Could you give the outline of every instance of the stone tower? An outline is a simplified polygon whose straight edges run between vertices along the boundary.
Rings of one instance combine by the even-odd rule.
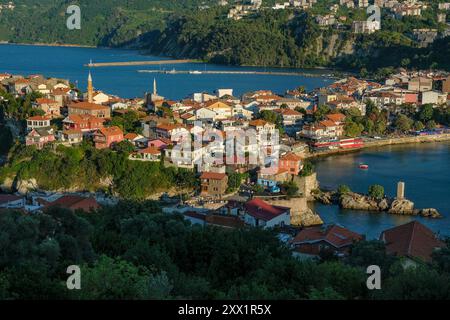
[[[397,190],[397,197],[395,197],[399,200],[403,200],[405,196],[405,183],[400,181],[399,183],[398,181]]]

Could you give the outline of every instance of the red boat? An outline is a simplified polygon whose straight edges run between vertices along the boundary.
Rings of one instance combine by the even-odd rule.
[[[364,169],[365,170],[369,169],[369,166],[366,164],[360,164],[359,167],[360,169]]]

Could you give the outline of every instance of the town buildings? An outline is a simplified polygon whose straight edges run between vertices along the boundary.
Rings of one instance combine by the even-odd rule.
[[[68,112],[69,116],[74,115],[88,115],[99,118],[103,118],[106,119],[111,118],[111,111],[109,107],[93,103],[87,102],[76,102],[78,103],[73,103],[68,106]]]
[[[245,204],[244,208],[245,212],[245,222],[250,225],[255,227],[268,228],[290,226],[290,208],[278,206],[274,206],[258,198],[255,198]]]
[[[95,146],[98,150],[99,149],[109,148],[124,140],[124,136],[123,132],[119,127],[115,126],[111,127],[107,127],[99,129],[97,131],[94,135],[94,140]]]
[[[47,128],[51,126],[51,118],[47,116],[34,116],[27,119],[27,129],[28,131],[32,131],[33,129],[42,128]]]
[[[45,145],[54,141],[55,141],[55,136],[52,128],[35,128],[30,131],[27,135],[25,141],[26,146],[34,146],[38,149],[42,149]]]
[[[349,254],[351,246],[356,242],[363,240],[364,236],[337,225],[332,225],[323,227],[321,226],[306,228],[300,231],[291,242],[291,244],[296,252],[308,255],[319,255],[326,252],[329,252],[335,255],[344,256]]]
[[[201,185],[201,195],[207,197],[212,197],[219,198],[225,195],[228,187],[228,176],[223,173],[207,172],[203,172],[200,177]]]
[[[79,130],[85,134],[88,134],[98,130],[104,127],[105,118],[98,118],[94,116],[88,115],[79,115],[75,114],[69,116],[63,120],[63,125],[65,130]]]

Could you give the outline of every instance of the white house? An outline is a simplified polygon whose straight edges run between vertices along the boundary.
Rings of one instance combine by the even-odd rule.
[[[112,111],[119,110],[127,109],[128,108],[128,104],[123,102],[122,102],[118,101],[120,102],[116,102],[112,104],[111,105],[111,109]]]
[[[110,97],[102,92],[96,92],[93,97],[93,102],[96,104],[103,104],[108,102],[110,98],[108,98]]]
[[[140,150],[136,153],[131,154],[129,158],[131,160],[144,161],[157,162],[161,160],[161,151],[157,148],[152,147],[148,147],[148,148]]]
[[[27,130],[30,131],[37,128],[46,128],[51,126],[51,118],[46,116],[34,116],[27,119]]]
[[[216,112],[210,109],[206,108],[201,108],[195,111],[195,115],[197,120],[206,121],[213,121],[215,120],[217,116]]]
[[[217,97],[222,98],[222,97],[227,95],[229,96],[233,96],[233,89],[217,89],[216,91]]]
[[[433,91],[427,91],[421,93],[422,98],[421,100],[422,104],[445,104],[447,100],[447,96],[445,93],[443,94],[439,92]]]
[[[245,216],[244,217],[246,223],[252,226],[265,228],[263,229],[272,228],[278,226],[282,227],[285,226],[290,225],[290,208],[271,205],[258,198],[255,198],[244,205]]]

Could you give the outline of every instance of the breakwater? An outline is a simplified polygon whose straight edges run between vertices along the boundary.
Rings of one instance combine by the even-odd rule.
[[[139,73],[148,73],[171,74],[175,75],[178,74],[205,75],[258,75],[281,76],[294,76],[313,77],[324,76],[329,78],[333,78],[334,76],[330,74],[319,74],[299,72],[292,72],[270,71],[242,71],[224,70],[202,71],[197,71],[175,70],[138,70]]]
[[[151,65],[163,65],[182,64],[195,63],[199,61],[193,60],[183,59],[181,60],[165,60],[143,61],[138,61],[116,62],[94,63],[85,64],[84,66],[89,67],[103,67],[124,66],[130,66]]]

